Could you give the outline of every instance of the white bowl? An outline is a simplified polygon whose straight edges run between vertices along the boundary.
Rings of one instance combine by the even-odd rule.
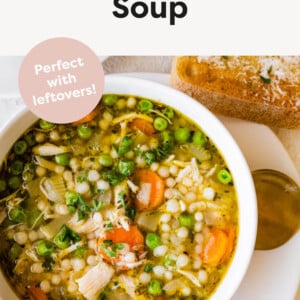
[[[208,110],[190,97],[176,90],[157,83],[139,79],[114,75],[109,75],[105,77],[105,88],[104,93],[130,94],[144,97],[159,101],[172,107],[184,114],[197,123],[210,138],[222,154],[233,176],[239,205],[239,230],[236,248],[233,259],[225,276],[212,296],[210,300],[223,300],[230,299],[236,291],[246,272],[252,256],[256,238],[257,220],[257,211],[255,191],[250,171],[244,157],[236,143],[230,134],[220,121]],[[13,144],[23,132],[27,128],[38,118],[30,112],[25,110],[18,114],[15,118],[10,121],[0,135],[0,162]],[[1,273],[0,276],[0,298],[13,300],[17,299]]]

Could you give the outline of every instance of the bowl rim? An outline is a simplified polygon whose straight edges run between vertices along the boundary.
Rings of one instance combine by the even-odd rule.
[[[220,120],[210,111],[204,106],[186,94],[173,88],[153,81],[114,74],[109,75],[105,75],[104,89],[104,93],[124,94],[145,97],[168,105],[179,111],[198,125],[209,137],[222,155],[233,176],[234,180],[239,207],[239,232],[234,255],[232,260],[225,275],[214,292],[210,297],[211,300],[219,300],[230,299],[236,291],[245,275],[250,263],[253,254],[256,236],[257,224],[257,210],[255,189],[250,169],[242,152],[233,137]],[[5,145],[0,150],[0,162],[11,147],[15,140],[23,134],[23,128],[27,128],[39,118],[25,108],[24,108],[5,124],[0,133],[0,141],[5,140]],[[2,296],[2,291],[6,290],[5,286],[11,289],[1,271],[0,273],[0,281],[4,280],[6,282],[0,292],[0,297]],[[12,299],[10,294],[3,295]],[[12,293],[10,290],[6,293]],[[6,140],[10,140],[8,144]]]

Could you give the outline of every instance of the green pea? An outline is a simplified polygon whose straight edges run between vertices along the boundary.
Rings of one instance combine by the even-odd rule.
[[[153,107],[153,106],[152,102],[146,99],[143,99],[139,101],[138,106],[138,107],[141,112],[146,112],[150,111]]]
[[[112,106],[117,102],[118,98],[118,96],[116,95],[103,95],[103,96],[102,100],[105,105],[108,106]]]
[[[69,153],[63,153],[55,155],[55,162],[59,165],[64,166],[68,166],[71,158],[71,154]]]
[[[69,191],[70,192],[66,192],[65,197],[67,206],[68,204],[68,206],[72,206],[76,204],[77,204],[79,198],[79,194],[77,192]]]
[[[132,174],[135,167],[135,163],[133,161],[129,160],[120,160],[118,165],[119,171],[122,175],[129,176]]]
[[[20,155],[24,154],[27,149],[27,144],[24,140],[21,140],[17,141],[14,145],[14,150],[15,154]]]
[[[11,220],[18,223],[22,223],[26,221],[26,215],[22,207],[13,207],[9,212],[9,216],[10,220]]]
[[[42,256],[48,256],[52,254],[54,250],[54,248],[53,244],[48,241],[44,240],[40,240],[42,241],[39,241],[36,247],[37,253]]]
[[[113,164],[113,159],[110,155],[104,154],[102,155],[100,155],[98,159],[99,162],[102,166],[107,167],[111,167]]]
[[[157,234],[153,233],[148,233],[146,236],[146,245],[147,245],[149,249],[153,250],[154,249],[161,244],[161,242],[160,238]]]
[[[157,117],[156,119],[155,117],[154,124],[154,128],[159,131],[162,131],[166,129],[168,125],[168,124],[167,120],[161,117]]]
[[[9,178],[8,181],[8,185],[11,189],[15,190],[19,188],[21,185],[21,181],[19,177],[17,176],[13,176]]]
[[[13,161],[10,167],[10,173],[13,175],[18,175],[22,173],[23,169],[23,162],[19,160],[14,160],[16,161]]]
[[[172,119],[174,116],[174,112],[172,108],[165,108],[162,112],[167,118]]]
[[[149,284],[148,287],[148,293],[154,296],[158,296],[162,294],[163,291],[162,290],[161,282],[160,281],[156,279],[152,279]]]
[[[52,128],[56,125],[52,123],[45,120],[40,119],[42,120],[39,121],[39,125],[41,129],[47,130]]]
[[[80,138],[85,139],[89,139],[91,137],[92,133],[92,129],[86,125],[84,124],[82,124],[77,127],[77,132]]]
[[[24,138],[26,142],[29,146],[34,146],[36,143],[35,137],[33,133],[28,133]]]
[[[7,186],[7,184],[5,180],[4,179],[0,179],[0,192],[4,192],[6,190]]]
[[[179,220],[180,225],[188,228],[192,228],[195,223],[195,220],[193,216],[188,214],[183,214],[181,215],[180,215],[178,220]]]
[[[183,127],[180,127],[176,129],[174,133],[174,137],[176,141],[180,143],[184,143],[188,141],[190,137],[190,132],[187,128]]]
[[[197,145],[201,146],[205,145],[207,141],[207,137],[206,136],[203,132],[199,131],[196,131],[193,135],[192,140],[195,145]]]
[[[9,257],[10,261],[15,262],[15,261],[19,256],[22,252],[23,249],[22,248],[19,244],[15,243],[14,243],[10,249],[9,252]]]
[[[220,182],[224,184],[230,184],[228,183],[232,182],[232,177],[228,170],[224,169],[222,169],[217,173],[217,177]]]

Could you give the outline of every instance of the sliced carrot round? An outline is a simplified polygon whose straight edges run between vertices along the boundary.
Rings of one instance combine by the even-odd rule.
[[[163,200],[164,200],[165,184],[164,180],[156,173],[148,169],[139,169],[134,174],[134,178],[138,180],[142,191],[138,193],[135,201],[137,209],[140,211],[143,210],[150,210],[155,208],[162,204]]]
[[[136,246],[139,245],[143,245],[144,243],[144,237],[140,231],[136,226],[130,226],[128,231],[123,228],[124,227],[116,228],[112,229],[107,232],[106,237],[107,240],[111,240],[115,243],[127,243],[131,248]]]
[[[138,129],[146,135],[149,136],[153,135],[155,133],[155,129],[152,124],[148,121],[147,121],[143,119],[137,118],[131,122],[131,126],[136,128]]]
[[[105,240],[106,241],[112,241],[113,245],[120,244],[128,244],[130,248],[130,250],[135,250],[143,251],[144,247],[144,236],[136,226],[130,226],[128,231],[126,230],[122,227],[118,228],[114,228],[110,230],[107,231],[104,238],[99,238],[98,241],[98,250],[102,257],[107,261],[113,263],[113,262],[117,262],[120,260],[118,255],[115,257],[111,257],[107,255],[102,246]]]
[[[201,254],[201,256],[203,263],[213,266],[214,266],[218,265],[221,261],[226,251],[228,244],[228,238],[226,234],[223,230],[214,228],[211,231],[204,241],[204,245],[203,250]]]
[[[225,231],[227,235],[228,240],[226,250],[221,260],[222,263],[229,259],[229,258],[233,251],[236,235],[236,229],[234,225],[229,225],[225,230]]]
[[[89,114],[78,120],[72,123],[72,125],[76,126],[81,124],[86,123],[94,119],[100,112],[100,107],[98,106],[93,110],[89,113]]]
[[[35,285],[30,285],[28,288],[28,292],[30,299],[37,300],[47,300],[48,298],[46,294],[38,287],[33,286]]]

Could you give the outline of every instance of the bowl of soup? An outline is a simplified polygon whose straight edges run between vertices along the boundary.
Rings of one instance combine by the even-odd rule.
[[[105,78],[105,89],[99,105],[87,116],[71,124],[55,124],[38,118],[26,110],[17,115],[2,132],[0,138],[0,224],[1,247],[0,254],[1,272],[0,277],[1,287],[0,296],[4,299],[163,299],[230,299],[238,287],[248,267],[255,243],[257,219],[256,200],[251,174],[241,151],[229,133],[218,119],[203,106],[186,95],[171,88],[153,82],[132,78],[112,75]]]

